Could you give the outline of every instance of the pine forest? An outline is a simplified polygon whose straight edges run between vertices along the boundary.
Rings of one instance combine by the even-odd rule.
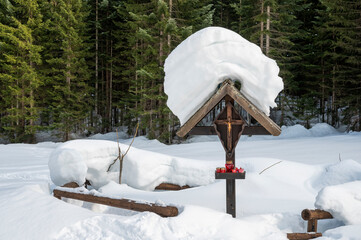
[[[167,97],[163,90],[164,74],[163,67],[165,59],[174,48],[194,32],[209,26],[218,26],[233,30],[260,47],[264,54],[277,61],[284,84],[284,89],[277,98],[278,107],[272,110],[271,116],[281,126],[299,123],[309,128],[314,122],[324,122],[336,127],[344,126],[347,131],[361,131],[361,1],[355,0],[117,0],[0,0],[0,137],[9,142],[35,143],[37,132],[49,131],[63,141],[71,139],[74,133],[85,136],[97,133],[107,133],[121,127],[127,127],[129,134],[133,134],[139,122],[138,134],[167,143],[175,142],[179,121],[166,106]]]

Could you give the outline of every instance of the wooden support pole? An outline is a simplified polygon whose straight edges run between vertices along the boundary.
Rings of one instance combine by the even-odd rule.
[[[235,188],[235,179],[226,179],[226,207],[227,213],[232,215],[233,218],[237,217],[236,216],[236,207]]]
[[[307,232],[317,232],[317,223],[318,225],[317,219],[312,219],[308,220],[307,228]]]
[[[234,219],[236,216],[236,199],[235,195],[236,195],[235,183],[235,179],[226,179],[226,209],[228,214],[231,214]],[[226,152],[226,163],[230,162],[233,164],[235,164],[235,151],[229,151],[231,152]]]
[[[319,237],[323,236],[322,235],[321,233],[288,233],[287,236],[288,239],[293,240],[304,240],[313,239]]]
[[[172,217],[178,215],[178,209],[173,206],[163,206],[157,205],[153,203],[140,203],[132,200],[126,199],[115,199],[106,197],[96,196],[84,193],[69,192],[61,190],[56,189],[53,191],[54,197],[60,198],[64,197],[95,203],[107,205],[109,206],[122,208],[135,211],[139,211],[141,212],[146,211],[153,212],[163,217]]]
[[[308,232],[317,232],[317,229],[318,219],[330,219],[334,217],[328,212],[323,210],[318,209],[314,210],[304,209],[301,214],[301,215],[304,220],[308,220],[307,231]]]

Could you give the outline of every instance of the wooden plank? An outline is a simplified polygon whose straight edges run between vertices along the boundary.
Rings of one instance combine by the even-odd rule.
[[[246,111],[255,119],[270,133],[275,136],[276,136],[280,135],[281,131],[280,127],[269,118],[266,114],[261,111],[250,101],[237,89],[232,85],[228,83],[225,87],[227,88],[227,94],[228,94]]]
[[[308,209],[304,209],[301,214],[301,215],[304,220],[317,219],[330,219],[334,217],[329,212],[322,210],[318,209],[312,210]]]
[[[191,187],[187,185],[181,186],[174,184],[166,183],[162,183],[155,188],[155,189],[160,190],[169,190],[174,191],[186,189],[190,188]]]
[[[138,211],[142,212],[145,211],[153,212],[163,217],[172,217],[178,215],[178,209],[173,206],[161,206],[154,203],[140,203],[132,200],[126,199],[116,199],[105,197],[100,196],[96,196],[84,193],[78,193],[65,191],[63,190],[55,189],[53,192],[55,198],[63,197],[75,199],[100,204],[127,209],[129,210]]]
[[[190,130],[189,134],[192,135],[217,135],[217,134],[214,127],[212,126],[197,126]],[[245,126],[244,131],[243,129],[242,135],[272,135],[262,126]]]
[[[215,94],[194,114],[179,130],[176,134],[180,137],[184,137],[194,127],[227,95],[234,99],[237,103],[255,119],[271,134],[275,136],[280,135],[281,131],[280,127],[275,123],[266,115],[261,111],[250,101],[237,89],[235,88],[233,84],[230,80],[226,80]]]
[[[245,126],[244,131],[243,129],[242,135],[271,135],[270,132],[269,132],[262,126]]]
[[[323,236],[322,235],[322,233],[287,233],[287,238],[291,240],[304,240],[313,239],[319,237]]]
[[[193,128],[192,128],[189,133],[191,135],[217,135],[217,134],[214,127],[212,126],[197,126]]]
[[[215,179],[245,179],[246,172],[240,173],[219,173],[215,172]]]
[[[184,125],[180,128],[176,134],[180,137],[184,137],[191,129],[205,117],[219,102],[225,97],[227,88],[226,89],[227,82],[225,82],[215,94],[197,111]]]

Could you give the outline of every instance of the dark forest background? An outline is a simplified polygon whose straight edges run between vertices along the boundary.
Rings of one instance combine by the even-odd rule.
[[[277,99],[278,107],[272,114],[279,125],[290,125],[300,123],[307,127],[316,122],[325,122],[335,127],[346,126],[348,130],[360,131],[361,111],[361,1],[357,0],[154,0],[143,1],[88,0],[0,0],[0,136],[10,142],[36,142],[35,133],[39,131],[51,131],[63,140],[69,140],[72,133],[87,135],[112,131],[119,126],[127,126],[130,133],[134,131],[136,123],[140,123],[139,134],[158,139],[164,142],[172,142],[179,124],[177,119],[166,106],[167,97],[163,92],[163,64],[168,54],[183,40],[196,31],[208,26],[220,26],[233,30],[261,47],[263,53],[277,61],[285,87]]]

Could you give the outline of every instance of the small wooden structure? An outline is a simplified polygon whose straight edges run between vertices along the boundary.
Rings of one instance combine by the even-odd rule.
[[[329,212],[322,210],[318,209],[314,210],[304,209],[301,214],[302,218],[307,221],[308,221],[307,228],[307,233],[289,233],[287,234],[287,238],[291,240],[306,240],[315,238],[323,236],[322,235],[322,233],[317,233],[317,221],[321,219],[331,219],[334,217]]]
[[[140,202],[128,199],[121,198],[111,198],[108,196],[102,196],[100,193],[96,195],[88,191],[77,191],[73,190],[80,186],[76,183],[72,182],[73,183],[66,183],[63,187],[54,189],[53,192],[54,197],[60,199],[63,197],[68,198],[100,204],[131,210],[135,211],[139,211],[141,212],[146,211],[153,212],[163,217],[173,217],[178,215],[178,208],[174,206],[167,206],[159,205],[155,203],[144,202]]]
[[[242,134],[251,135],[267,135],[271,134],[277,137],[281,132],[280,127],[261,111],[236,88],[231,80],[225,80],[216,93],[200,108],[196,112],[179,130],[177,133],[178,136],[183,137],[187,134],[194,135],[213,135],[217,134],[224,148],[226,155],[226,164],[230,164],[234,166],[235,162],[235,149],[239,139]],[[227,213],[228,213],[235,217],[236,208],[235,193],[235,179],[245,179],[245,173],[215,173],[215,179],[226,179],[226,203]],[[197,126],[202,120],[209,113],[219,104],[224,101],[225,105],[215,120],[212,126]],[[259,126],[250,126],[250,122],[245,121],[235,108],[235,102],[261,125]]]

